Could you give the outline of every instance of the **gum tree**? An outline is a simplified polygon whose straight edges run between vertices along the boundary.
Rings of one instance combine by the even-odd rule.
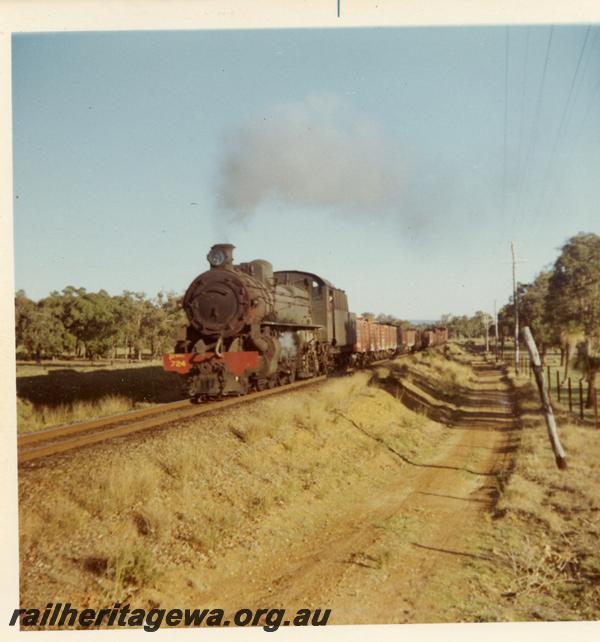
[[[599,345],[600,333],[600,236],[592,233],[580,233],[567,241],[555,263],[553,271],[549,281],[547,303],[547,314],[559,332],[574,334],[577,330],[583,331],[585,347],[579,350],[578,362],[585,367],[588,384],[588,404],[591,404],[595,393],[595,381],[598,369],[595,365],[600,357]]]

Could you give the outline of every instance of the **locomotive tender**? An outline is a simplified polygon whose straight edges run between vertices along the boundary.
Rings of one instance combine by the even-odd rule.
[[[164,369],[185,375],[188,395],[197,400],[232,395],[238,395],[324,374],[338,368],[365,365],[370,362],[406,351],[444,342],[447,338],[447,331],[438,328],[425,332],[406,330],[359,317],[349,312],[346,294],[316,274],[295,270],[273,272],[271,262],[259,260],[233,265],[233,244],[218,244],[213,246],[207,256],[211,268],[197,277],[189,286],[183,298],[183,305],[188,321],[179,338],[174,353],[163,355]]]

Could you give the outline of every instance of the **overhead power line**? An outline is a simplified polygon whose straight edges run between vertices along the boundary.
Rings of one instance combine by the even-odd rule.
[[[549,33],[542,75],[532,125],[531,132],[524,170],[522,177],[522,186],[526,185],[527,177],[529,170],[530,161],[535,151],[538,130],[544,91],[548,65],[554,29],[554,25],[551,25]]]
[[[569,89],[566,101],[563,109],[559,126],[547,165],[542,184],[542,188],[540,194],[540,199],[538,205],[539,210],[543,204],[543,197],[546,192],[546,188],[554,162],[556,152],[564,130],[570,108],[572,104],[573,93],[576,82],[578,78],[579,72],[589,38],[591,26],[587,26],[583,43],[577,61]]]
[[[509,61],[509,55],[510,37],[509,28],[507,25],[505,32],[505,72],[504,95],[504,147],[503,170],[503,211],[506,216],[507,196],[507,142],[508,120],[508,83]]]
[[[583,118],[578,119],[580,124],[575,135],[569,138],[563,137],[565,141],[571,143],[566,145],[566,150],[563,155],[564,159],[564,165],[569,166],[571,158],[580,141],[593,107],[598,105],[598,91],[600,88],[600,82],[597,82],[593,89],[589,93],[589,97],[587,105],[585,109]],[[596,28],[594,37],[588,49],[588,53],[586,58],[576,86],[570,108],[565,120],[565,132],[569,129],[574,111],[578,103],[582,87],[584,84],[591,59],[592,60],[595,47],[600,40],[600,28]],[[552,185],[552,193],[550,198],[550,202],[555,202],[563,185],[563,181],[555,181]]]
[[[526,36],[524,61],[523,70],[523,76],[521,102],[519,133],[519,142],[517,162],[517,176],[520,180],[523,164],[523,151],[524,133],[525,111],[525,103],[527,83],[529,54],[530,36],[531,27],[527,27]]]

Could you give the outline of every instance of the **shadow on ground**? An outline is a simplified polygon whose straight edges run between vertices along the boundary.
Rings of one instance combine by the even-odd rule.
[[[498,428],[507,431],[519,430],[519,425],[515,420],[518,415],[513,399],[512,384],[506,375],[499,367],[492,364],[477,364],[474,369],[483,381],[488,377],[494,377],[496,386],[499,380],[507,386],[508,391],[494,390],[475,390],[456,385],[456,393],[451,395],[444,392],[436,383],[435,379],[430,379],[418,373],[411,372],[408,380],[411,385],[405,384],[407,371],[403,365],[391,369],[387,377],[373,377],[371,384],[377,386],[401,402],[411,410],[424,414],[430,419],[454,428],[468,429],[469,427],[482,428]]]
[[[52,370],[46,375],[18,377],[17,382],[17,393],[19,397],[35,404],[41,404],[52,407],[78,401],[95,401],[110,395],[122,396],[136,402],[157,403],[171,402],[184,398],[181,377],[174,373],[165,372],[160,365],[146,367],[108,370],[104,371],[85,372],[69,369]]]
[[[429,379],[420,373],[408,372],[408,368],[402,364],[392,367],[387,376],[374,376],[369,383],[388,393],[412,411],[423,414],[432,420],[445,425],[454,430],[500,431],[510,433],[502,446],[489,448],[483,443],[476,447],[491,450],[498,455],[507,455],[517,450],[521,440],[521,422],[514,385],[500,364],[475,362],[471,366],[479,379],[477,389],[456,385],[456,394],[450,396],[438,386],[435,378]],[[484,492],[483,502],[493,509],[514,467],[514,461],[512,457],[505,468],[487,473],[462,467],[465,472],[493,478],[493,482],[481,488]],[[416,463],[395,452],[408,464],[437,467],[433,464]],[[488,378],[491,389],[485,389]],[[499,382],[504,389],[498,389]]]

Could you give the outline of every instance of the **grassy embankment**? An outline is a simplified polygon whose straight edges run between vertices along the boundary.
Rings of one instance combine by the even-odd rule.
[[[164,402],[173,401],[181,398],[181,382],[178,376],[163,371],[161,365],[138,364],[98,365],[71,365],[67,367],[54,365],[40,366],[17,366],[17,417],[19,433],[37,430],[55,425],[96,418]]]
[[[373,373],[363,372],[350,377],[333,379],[317,389],[257,402],[252,413],[242,408],[159,433],[123,447],[106,444],[87,450],[84,457],[54,462],[21,475],[20,528],[23,603],[36,603],[50,595],[74,603],[112,604],[116,599],[138,603],[177,603],[183,589],[201,591],[227,550],[242,543],[252,549],[265,539],[257,532],[269,525],[268,546],[287,546],[288,538],[310,538],[321,533],[323,528],[352,513],[351,503],[360,497],[372,497],[397,477],[401,456],[417,461],[425,459],[449,433],[449,428],[405,407],[397,397],[372,381]],[[415,372],[435,368],[450,390],[461,369],[468,376],[468,368],[442,358],[423,355],[416,359]],[[375,381],[386,382],[390,374],[379,368]]]
[[[482,538],[482,552],[489,556],[493,564],[475,561],[472,566],[481,587],[481,601],[477,604],[483,620],[561,620],[598,619],[600,615],[600,552],[598,545],[600,530],[600,432],[593,429],[590,422],[582,422],[564,410],[555,408],[560,437],[567,454],[568,470],[557,470],[548,439],[537,391],[534,384],[524,378],[512,378],[521,420],[521,445],[517,452],[512,473],[508,478],[499,480],[501,493],[494,513],[489,517],[487,526],[472,536]]]
[[[251,559],[265,547],[284,550],[296,539],[309,540],[347,516],[348,503],[375,494],[397,477],[402,458],[424,462],[438,450],[453,429],[402,403],[409,386],[421,387],[421,398],[430,400],[428,411],[431,417],[460,408],[461,397],[475,388],[476,376],[468,365],[471,356],[452,344],[443,351],[429,352],[400,361],[393,367],[330,381],[319,389],[259,402],[252,414],[240,409],[121,445],[106,444],[86,451],[85,457],[60,460],[21,475],[20,516],[22,603],[42,603],[49,596],[76,604],[111,605],[115,599],[142,605],[177,606],[183,593],[200,594],[207,589],[230,549],[247,546]],[[455,582],[476,587],[475,598],[445,607],[441,594],[439,620],[460,621],[591,619],[600,616],[600,564],[597,543],[599,532],[600,445],[597,432],[558,416],[559,427],[569,459],[569,470],[556,471],[533,388],[524,378],[515,384],[522,415],[522,437],[512,473],[497,477],[499,499],[465,535],[465,546],[480,554],[466,557]],[[383,572],[396,552],[383,551],[378,562]]]

